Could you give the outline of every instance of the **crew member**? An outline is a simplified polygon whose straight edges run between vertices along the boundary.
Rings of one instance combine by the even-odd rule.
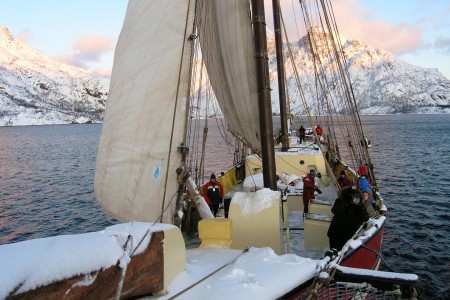
[[[369,214],[366,209],[367,205],[363,200],[362,193],[354,187],[345,187],[339,194],[339,196],[336,200],[332,208],[333,217],[327,234],[329,238],[330,248],[340,250],[345,244],[356,232],[363,222],[367,221],[369,218]]]
[[[343,188],[348,186],[352,186],[353,184],[351,180],[347,178],[346,174],[344,170],[342,170],[340,174],[341,174],[337,181],[339,185],[340,189],[344,189]]]
[[[219,209],[219,206],[223,199],[224,193],[223,187],[221,183],[216,180],[216,176],[213,172],[210,177],[210,180],[203,186],[202,191],[202,195],[204,196],[205,200],[210,206],[210,208],[214,216],[215,217],[216,217]]]
[[[303,197],[304,211],[304,215],[306,215],[309,211],[309,206],[310,200],[315,198],[314,192],[316,192],[316,191],[320,194],[322,194],[322,192],[315,184],[314,178],[315,178],[316,173],[314,169],[311,169],[309,173],[303,179]]]
[[[316,134],[320,137],[318,138],[322,137],[323,133],[323,130],[321,126],[319,125],[321,124],[318,124],[315,129],[316,130]]]

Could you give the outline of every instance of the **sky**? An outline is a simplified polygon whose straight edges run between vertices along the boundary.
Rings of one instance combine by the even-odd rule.
[[[115,45],[121,29],[128,0],[34,0],[0,0],[0,24],[5,25],[15,37],[54,59],[106,75],[111,71]],[[450,0],[409,0],[405,1],[381,0],[333,0],[332,3],[340,33],[349,39],[358,39],[376,48],[381,48],[393,53],[396,57],[413,65],[430,68],[436,68],[450,80]],[[282,7],[290,8],[295,0],[281,0]],[[267,15],[271,15],[271,0],[265,0]],[[294,23],[293,16],[286,16],[287,26]],[[267,21],[269,28],[272,23],[268,16]]]

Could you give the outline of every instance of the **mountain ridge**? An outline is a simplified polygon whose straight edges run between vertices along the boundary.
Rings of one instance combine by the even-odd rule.
[[[450,81],[436,69],[432,69],[414,66],[395,58],[393,54],[382,49],[377,49],[359,40],[350,40],[340,35],[341,42],[346,60],[358,109],[361,114],[429,113],[450,113]],[[311,109],[312,114],[318,113],[313,104],[317,96],[312,92],[316,83],[314,66],[308,50],[309,46],[306,36],[296,42],[290,43],[291,48],[295,49],[293,56],[296,65],[302,65],[306,71],[299,75],[304,88],[306,101]],[[291,113],[296,114],[304,114],[305,112],[302,106],[295,98],[299,98],[293,71],[286,67],[286,80],[288,88],[290,94],[294,95],[290,101]],[[272,105],[274,112],[278,114],[278,88],[276,82],[276,75],[271,76],[272,98]],[[270,40],[273,38],[270,34],[268,38],[269,50],[269,69],[274,71],[276,65],[274,43]],[[311,28],[312,34],[324,35],[328,34],[316,28]],[[319,55],[326,56],[326,51],[318,46]],[[289,57],[286,44],[284,50],[284,56]],[[323,36],[322,41],[327,38]]]
[[[15,39],[5,26],[0,25],[0,125],[29,125],[83,123],[98,122],[102,121],[109,85],[109,77],[97,75],[91,72],[65,64],[57,62],[37,51],[19,40]]]
[[[110,77],[95,74],[88,71],[55,61],[15,38],[4,25],[0,25],[0,126],[83,123],[102,122],[109,86]],[[411,65],[395,58],[393,54],[381,49],[377,49],[357,40],[348,40],[341,36],[342,45],[348,61],[349,71],[358,108],[361,114],[430,113],[450,113],[450,80],[446,78],[436,69],[429,69]],[[312,61],[306,54],[307,41],[305,36],[290,45],[295,49],[294,58],[296,64],[304,66],[307,71],[300,75],[306,91],[313,90],[314,81]],[[269,64],[272,93],[272,105],[274,115],[279,114],[278,95],[274,41],[273,33],[268,33],[269,54]],[[300,102],[292,70],[286,62],[286,80],[290,96],[290,107],[293,114],[304,114],[305,111]],[[312,108],[311,113],[317,113],[312,104],[315,98],[313,94],[306,92],[307,103]],[[217,110],[200,108],[200,116],[206,116],[205,111],[210,111],[208,117],[221,114]],[[287,58],[287,45],[284,45],[284,51]]]

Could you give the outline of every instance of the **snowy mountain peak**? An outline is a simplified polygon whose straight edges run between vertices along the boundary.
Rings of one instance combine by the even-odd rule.
[[[436,69],[431,69],[414,66],[395,58],[393,54],[382,49],[375,48],[361,41],[346,39],[343,35],[339,37],[347,62],[348,69],[359,111],[363,114],[418,113],[450,113],[450,81]],[[314,114],[318,113],[315,93],[316,89],[316,67],[310,50],[312,46],[314,54],[318,56],[322,62],[334,59],[330,52],[333,48],[330,42],[331,34],[317,27],[311,27],[306,35],[298,41],[290,43],[290,47],[293,51],[293,60],[298,69],[301,84],[305,94],[308,105]],[[285,60],[286,80],[290,97],[290,109],[293,114],[305,114],[305,110],[301,101],[294,70],[290,62]],[[279,110],[278,97],[278,92],[274,43],[272,48],[269,36],[269,64],[272,93],[273,112],[277,114]],[[284,51],[284,57],[289,57],[289,51],[285,46]],[[325,69],[323,71],[330,72]]]
[[[317,38],[321,38],[323,39],[328,38],[329,34],[329,32],[323,28],[318,26],[311,26],[308,30],[308,35],[313,36]]]
[[[0,24],[0,42],[9,41],[14,41],[14,37],[13,36],[10,32],[8,28],[5,26]]]
[[[99,76],[88,71],[55,61],[13,37],[8,28],[0,24],[0,126],[11,125],[63,124],[72,123],[102,122],[110,80],[109,76]],[[450,113],[450,81],[435,69],[430,69],[413,66],[395,58],[392,54],[381,49],[377,49],[361,41],[348,40],[341,36],[340,38],[346,58],[356,100],[361,113],[366,114],[409,113]],[[307,92],[315,90],[314,64],[308,50],[310,45],[306,36],[297,41],[291,41],[290,46],[293,50],[295,65],[300,67],[300,76],[309,106],[313,108],[312,114],[317,113],[314,109],[318,105],[312,105],[317,97]],[[289,91],[291,114],[304,114],[305,112],[299,96],[293,69],[288,58],[288,48],[284,47],[286,82]],[[278,86],[276,82],[275,39],[273,32],[269,32],[267,37],[272,95],[273,112],[277,114],[279,110],[278,97]],[[325,49],[330,34],[316,28],[310,28],[310,35],[322,37],[315,46],[317,55],[326,57],[327,53]],[[205,117],[204,110],[201,115]]]
[[[105,106],[109,84],[109,77],[95,75],[88,71],[55,61],[27,45],[21,41],[14,38],[5,26],[0,25],[0,126],[11,125],[62,124],[85,122],[101,122]]]

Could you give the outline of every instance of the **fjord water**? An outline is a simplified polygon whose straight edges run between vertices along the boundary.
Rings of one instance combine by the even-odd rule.
[[[382,255],[386,263],[381,269],[418,274],[422,278],[423,290],[421,299],[448,299],[450,295],[450,265],[449,261],[450,245],[450,176],[450,115],[391,115],[387,116],[361,116],[365,134],[371,139],[373,146],[370,150],[377,177],[378,184],[389,210],[385,231]],[[95,201],[93,186],[96,152],[101,129],[101,124],[85,125],[62,125],[11,127],[0,127],[0,245],[36,238],[101,230],[117,222],[105,214]],[[209,159],[217,162],[233,155],[233,149],[229,149],[219,140],[221,135],[210,125],[209,137],[217,140],[207,143]],[[219,163],[205,173],[224,171]]]

